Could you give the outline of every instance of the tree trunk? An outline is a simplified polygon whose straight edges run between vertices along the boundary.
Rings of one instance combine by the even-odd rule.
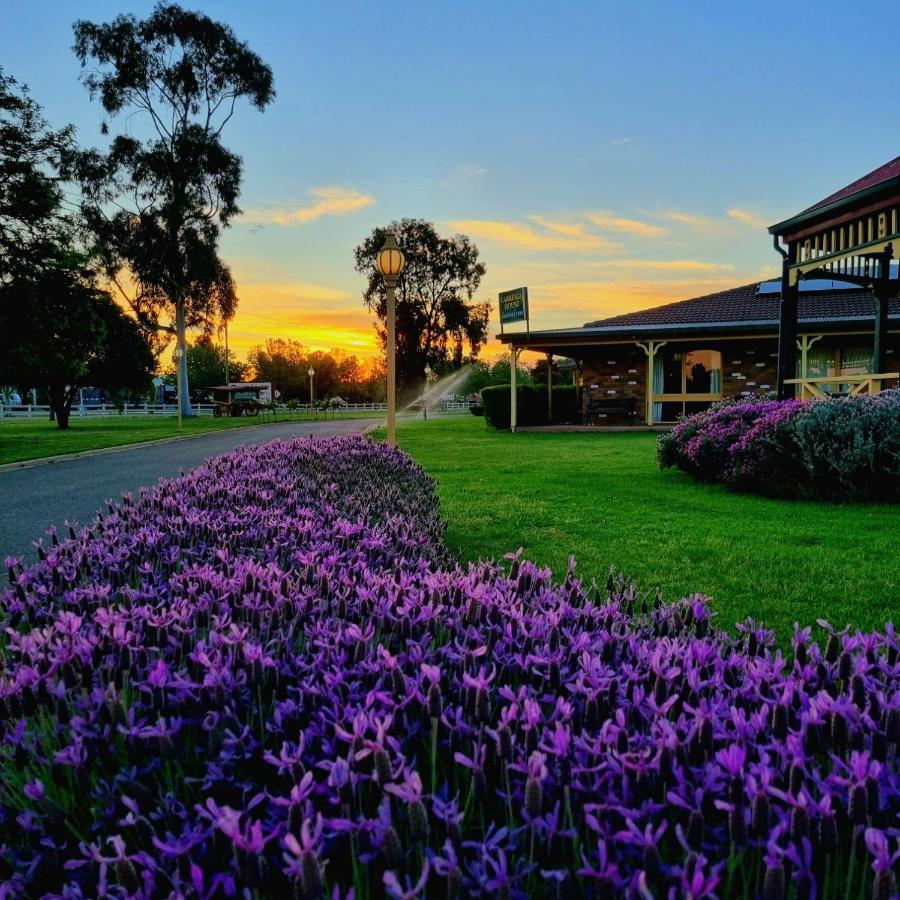
[[[49,391],[49,404],[51,408],[51,419],[55,418],[59,428],[64,430],[68,428],[72,401],[74,397],[74,392],[65,387],[60,390],[55,390],[51,388]]]
[[[183,417],[190,417],[194,415],[190,402],[190,394],[188,378],[186,343],[185,311],[183,302],[179,302],[176,307],[176,336],[177,346],[182,349],[182,355],[178,363],[181,375],[181,382],[182,388],[180,402]]]

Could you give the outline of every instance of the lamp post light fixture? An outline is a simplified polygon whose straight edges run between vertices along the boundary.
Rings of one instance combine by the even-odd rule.
[[[178,413],[178,431],[183,430],[182,397],[183,387],[182,366],[181,362],[184,355],[184,351],[180,345],[176,345],[173,351],[172,358],[176,368],[177,401]]]
[[[387,233],[382,247],[377,256],[378,269],[384,280],[387,293],[386,330],[387,396],[387,442],[392,446],[396,446],[396,374],[395,289],[405,264],[405,256],[396,243],[396,237],[391,233]]]
[[[313,406],[314,400],[314,383],[313,381],[315,373],[314,367],[310,366],[308,370],[308,374],[310,382],[310,412],[312,413]]]

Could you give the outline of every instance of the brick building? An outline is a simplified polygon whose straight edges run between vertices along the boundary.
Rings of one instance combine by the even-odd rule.
[[[526,349],[575,360],[583,424],[662,424],[675,421],[681,414],[697,411],[722,398],[774,391],[777,380],[780,280],[749,284],[724,291],[587,323],[579,328],[504,334],[500,339],[517,350]],[[819,380],[812,383],[826,394],[854,390],[854,382],[841,382],[841,377],[854,379],[873,371],[874,298],[871,292],[846,281],[814,279],[799,284],[796,376],[814,379],[834,378],[833,383]],[[887,355],[890,372],[900,369],[900,299],[890,301]]]
[[[900,246],[900,160],[899,156],[768,230],[782,261],[781,278],[588,323],[580,328],[500,335],[514,353],[526,349],[574,359],[584,424],[603,425],[620,416],[635,424],[655,425],[674,421],[680,414],[695,412],[722,398],[776,390],[781,398],[797,395],[804,398],[841,393],[874,392],[896,384],[900,365],[900,269],[893,244]],[[511,405],[511,419],[515,428],[515,406]]]

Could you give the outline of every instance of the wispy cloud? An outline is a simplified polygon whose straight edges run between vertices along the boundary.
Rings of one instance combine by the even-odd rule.
[[[354,189],[337,186],[323,186],[310,191],[311,196],[316,199],[314,203],[294,207],[266,208],[248,210],[240,218],[241,224],[274,224],[284,226],[304,225],[324,216],[339,216],[349,214],[374,204],[375,200],[372,196]]]
[[[668,210],[658,214],[659,218],[686,226],[702,234],[711,235],[721,231],[722,225],[722,220],[713,217],[676,210]]]
[[[463,178],[481,178],[487,174],[487,169],[477,164],[467,163],[460,166],[457,171],[458,175]]]
[[[532,216],[531,220],[538,228],[525,223],[475,219],[455,220],[447,223],[449,227],[477,238],[481,238],[508,247],[530,250],[565,250],[578,252],[593,251],[611,251],[619,249],[619,245],[597,235],[590,234],[580,224],[554,221],[540,216]]]
[[[544,216],[536,215],[532,215],[528,218],[541,228],[549,232],[566,236],[571,238],[591,240],[593,236],[586,232],[584,225],[576,222],[560,221],[554,220]]]
[[[665,234],[665,228],[642,221],[618,216],[608,211],[589,211],[584,216],[593,224],[603,230],[645,237],[657,237]]]
[[[638,271],[693,272],[720,272],[733,271],[736,266],[729,264],[687,259],[622,259],[606,261],[605,267],[620,270],[624,269]]]
[[[430,179],[430,182],[443,187],[472,187],[478,184],[488,173],[487,169],[476,163],[465,163],[457,166],[441,177]]]
[[[727,215],[742,224],[759,229],[766,229],[771,222],[759,215],[743,208],[734,207],[727,210]]]

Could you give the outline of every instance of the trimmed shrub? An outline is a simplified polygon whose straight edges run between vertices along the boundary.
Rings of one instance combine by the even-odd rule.
[[[508,896],[512,898],[754,896],[793,881],[795,896],[893,896],[900,793],[896,764],[900,735],[897,635],[831,632],[823,649],[797,627],[786,658],[770,633],[747,620],[733,637],[715,629],[704,597],[664,605],[619,578],[588,586],[576,577],[574,559],[561,580],[513,552],[502,563],[448,564],[432,481],[402,452],[357,438],[287,440],[236,451],[108,509],[88,528],[42,550],[43,561],[28,568],[8,559],[10,586],[1,597],[4,641],[0,654],[0,860],[4,897],[356,897]]]
[[[705,481],[724,483],[739,489],[771,496],[841,501],[900,501],[900,391],[885,391],[875,396],[840,397],[806,402],[791,400],[781,402],[762,399],[720,405],[680,421],[670,433],[660,436],[657,451],[660,467],[676,466]]]
[[[519,385],[517,389],[517,420],[519,426],[539,426],[548,424],[547,409],[547,389],[545,385]],[[500,385],[483,388],[481,394],[487,424],[499,430],[508,430],[510,426],[510,385]],[[580,420],[576,400],[576,392],[574,386],[554,386],[553,391],[553,424],[575,423]]]

